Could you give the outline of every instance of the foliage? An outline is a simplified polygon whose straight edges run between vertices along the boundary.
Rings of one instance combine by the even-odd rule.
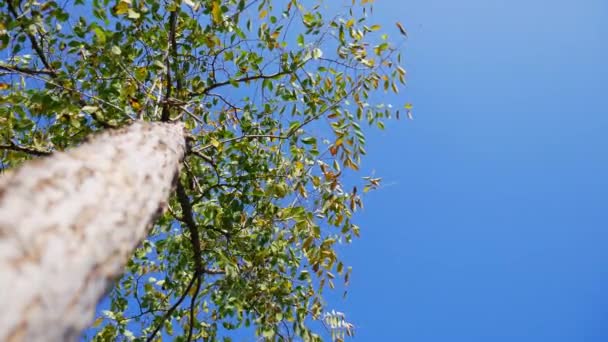
[[[177,340],[214,339],[246,326],[265,339],[319,338],[311,329],[314,320],[323,320],[325,287],[334,288],[336,280],[348,282],[350,270],[337,256],[336,246],[360,234],[351,216],[362,204],[357,188],[342,184],[346,170],[357,171],[366,149],[361,123],[383,128],[385,120],[400,113],[382,100],[382,92],[398,92],[398,85],[406,82],[398,51],[370,20],[372,0],[340,6],[334,4],[260,0],[117,0],[70,1],[0,0],[0,141],[2,168],[12,167],[29,158],[73,146],[96,130],[121,126],[134,120],[185,121],[190,146],[175,194],[170,200],[168,212],[155,224],[147,240],[137,249],[111,294],[111,306],[94,323],[95,340],[158,339],[164,334]],[[361,186],[366,191],[378,186],[379,179],[369,178]]]

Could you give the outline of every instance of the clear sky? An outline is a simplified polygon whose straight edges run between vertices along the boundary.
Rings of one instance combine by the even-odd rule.
[[[332,297],[329,307],[346,313],[347,319],[357,327],[354,341],[469,342],[608,341],[608,122],[607,95],[608,73],[608,2],[604,0],[375,0],[375,21],[391,29],[393,38],[398,36],[394,23],[399,20],[410,32],[404,50],[409,86],[391,101],[400,106],[405,100],[414,103],[414,120],[388,121],[386,131],[369,130],[363,172],[383,178],[384,187],[365,196],[365,209],[357,216],[363,236],[342,252],[354,271],[346,300]]]
[[[383,178],[386,187],[367,196],[365,211],[358,216],[364,236],[344,251],[354,271],[347,300],[334,300],[333,305],[358,327],[355,341],[608,341],[608,111],[606,106],[608,74],[608,3],[604,0],[457,0],[377,0],[374,7],[376,20],[392,27],[397,19],[410,31],[405,53],[409,79],[408,88],[402,94],[414,104],[414,121],[389,122],[386,132],[371,132],[364,167]]]

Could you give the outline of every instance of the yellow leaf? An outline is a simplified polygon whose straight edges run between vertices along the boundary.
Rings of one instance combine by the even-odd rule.
[[[6,83],[0,83],[0,90],[5,90],[10,88],[10,85]]]
[[[114,11],[116,15],[120,15],[124,14],[128,12],[129,6],[128,2],[124,1],[121,1],[114,7]]]
[[[97,318],[92,324],[92,327],[97,327],[103,322],[103,318],[101,317]]]
[[[352,169],[356,171],[360,170],[359,169],[358,165],[353,162],[351,161],[353,160],[347,160],[348,164],[346,166],[351,168]]]
[[[312,237],[308,237],[304,242],[302,246],[303,251],[304,250],[308,249],[312,244],[314,240]]]
[[[129,102],[132,108],[136,111],[138,111],[142,106],[136,98],[132,97],[130,97],[129,100]]]
[[[267,10],[262,10],[261,12],[260,10],[259,17],[260,19],[264,19],[267,15],[268,14]]]
[[[212,17],[214,22],[219,23],[222,21],[222,13],[220,3],[220,1],[213,1],[212,6],[212,11],[211,9]]]
[[[301,184],[299,184],[297,188],[299,192],[302,197],[307,198],[307,192],[303,185]]]
[[[211,138],[211,145],[215,147],[216,148],[218,148],[220,144],[220,143],[217,139],[213,138]]]
[[[145,67],[139,67],[135,69],[135,75],[137,79],[142,80],[144,79],[147,73],[147,71]]]

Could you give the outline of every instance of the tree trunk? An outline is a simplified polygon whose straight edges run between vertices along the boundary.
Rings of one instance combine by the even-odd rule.
[[[182,124],[138,122],[128,127],[103,133],[79,147],[64,153],[56,153],[47,158],[31,161],[19,168],[0,177],[0,305],[0,341],[57,341],[76,340],[92,320],[96,305],[115,279],[121,274],[132,252],[145,237],[151,225],[165,206],[185,152],[185,141]]]

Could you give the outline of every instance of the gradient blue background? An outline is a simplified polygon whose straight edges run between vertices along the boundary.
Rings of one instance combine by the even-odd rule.
[[[391,122],[384,132],[371,131],[365,167],[384,179],[385,187],[366,196],[365,209],[358,217],[364,236],[343,251],[354,270],[347,299],[331,301],[357,328],[355,341],[608,341],[608,116],[606,86],[608,79],[608,2],[604,0],[553,1],[543,0],[377,0],[374,7],[376,20],[390,26],[397,36],[394,21],[401,21],[410,33],[405,52],[409,83],[402,96],[414,103],[414,121]],[[403,101],[394,96],[395,105]]]

